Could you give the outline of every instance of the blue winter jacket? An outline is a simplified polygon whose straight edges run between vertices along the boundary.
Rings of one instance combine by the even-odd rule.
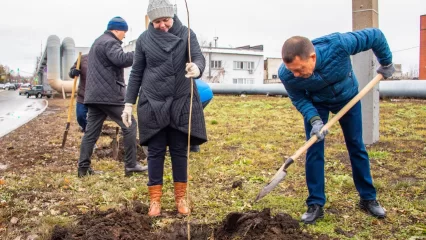
[[[358,82],[352,68],[350,56],[367,50],[372,49],[378,61],[382,65],[388,65],[392,63],[392,55],[384,35],[379,29],[372,28],[346,33],[335,33],[319,38],[312,40],[316,54],[316,63],[313,75],[306,79],[297,77],[282,64],[279,69],[278,73],[281,80],[284,85],[293,104],[304,117],[308,121],[314,117],[319,115],[313,103],[337,104],[346,102],[355,96],[358,92]]]

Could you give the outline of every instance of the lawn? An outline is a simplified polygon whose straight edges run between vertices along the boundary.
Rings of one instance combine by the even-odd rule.
[[[304,172],[304,155],[289,168],[287,178],[268,195],[257,203],[252,202],[258,193],[276,172],[285,158],[292,155],[305,141],[302,118],[288,98],[257,96],[216,96],[205,110],[205,116],[209,142],[201,146],[201,152],[191,154],[190,169],[190,194],[193,204],[192,221],[202,224],[220,223],[230,212],[243,212],[270,208],[273,214],[284,212],[298,220],[306,209],[305,202],[307,195]],[[129,178],[123,177],[123,163],[95,154],[92,163],[94,169],[102,170],[103,174],[80,179],[76,175],[76,165],[79,154],[79,145],[82,134],[78,130],[74,118],[64,151],[60,148],[67,115],[67,101],[60,99],[52,99],[45,113],[17,130],[0,139],[0,164],[8,165],[7,170],[0,170],[0,239],[25,239],[36,236],[40,239],[49,239],[54,225],[69,226],[75,224],[77,218],[93,210],[121,209],[137,200],[148,205],[147,173]],[[326,217],[313,226],[303,226],[304,231],[314,234],[325,234],[332,238],[345,239],[408,239],[415,236],[426,236],[426,106],[426,102],[418,100],[387,100],[380,101],[380,142],[367,147],[371,160],[371,168],[380,203],[386,208],[388,217],[384,220],[378,220],[363,213],[357,208],[358,196],[352,180],[351,169],[342,134],[338,125],[332,127],[330,133],[326,138],[326,192],[328,201],[325,207]],[[169,155],[166,162],[162,206],[165,212],[175,211]],[[161,229],[174,221],[185,221],[171,216],[154,221],[155,229]],[[108,150],[111,144],[111,136],[103,134],[97,144],[100,152]],[[232,188],[233,182],[242,181],[242,188]]]

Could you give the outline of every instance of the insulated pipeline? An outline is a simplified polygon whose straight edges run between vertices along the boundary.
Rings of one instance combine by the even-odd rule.
[[[379,87],[380,97],[390,97],[421,98],[426,99],[426,81],[418,80],[401,80],[389,81],[383,80],[379,82]],[[209,83],[210,86],[215,94],[232,94],[275,95],[279,95],[288,96],[287,92],[282,83],[276,84],[231,84],[213,83]]]

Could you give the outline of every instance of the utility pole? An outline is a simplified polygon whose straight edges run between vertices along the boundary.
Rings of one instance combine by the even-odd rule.
[[[377,84],[361,101],[362,106],[363,139],[365,144],[373,144],[379,140],[379,88]],[[352,0],[352,8],[353,30],[360,30],[366,28],[375,27],[379,27],[378,18],[378,0]],[[359,88],[362,89],[376,75],[376,61],[372,50],[370,50],[365,52],[359,53],[352,58],[354,71],[359,82]]]
[[[420,56],[419,61],[419,65],[418,72],[419,70],[418,79],[421,80],[426,80],[426,14],[421,16],[420,17],[420,39],[419,56]]]
[[[211,57],[212,55],[212,51],[211,53],[212,49],[212,44],[210,41],[209,45],[210,49],[209,54],[209,60],[208,65],[209,63],[208,67],[209,65],[209,77],[208,75],[209,81],[210,81],[212,77],[211,73],[212,63]]]

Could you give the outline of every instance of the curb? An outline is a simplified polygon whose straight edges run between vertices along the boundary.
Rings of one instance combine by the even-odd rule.
[[[31,118],[27,120],[20,125],[14,128],[10,131],[4,135],[2,136],[0,136],[0,139],[4,137],[5,136],[6,136],[14,131],[19,128],[31,121],[37,117],[47,109],[48,105],[48,101],[46,99],[42,99],[44,100],[44,104],[45,106],[39,111],[38,111],[36,115],[35,115]]]

